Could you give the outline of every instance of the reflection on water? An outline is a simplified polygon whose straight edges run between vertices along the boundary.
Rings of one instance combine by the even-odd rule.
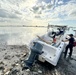
[[[36,37],[37,34],[40,35],[44,34],[47,30],[47,28],[44,28],[40,27],[42,28],[38,27],[0,27],[0,44],[4,44],[13,45],[22,45],[27,44],[35,37]]]
[[[32,39],[36,37],[36,35],[41,35],[47,32],[47,28],[43,27],[0,27],[0,44],[4,44],[13,45],[20,45],[29,44],[29,43]],[[68,30],[66,33],[67,34],[73,33],[71,28],[69,32]],[[74,32],[74,34],[75,34],[75,33]]]

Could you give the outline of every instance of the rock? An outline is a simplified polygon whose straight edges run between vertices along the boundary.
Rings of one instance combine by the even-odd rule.
[[[6,59],[10,60],[11,59],[10,55],[8,55],[3,58]]]
[[[14,56],[13,54],[12,59]]]
[[[5,55],[7,54],[6,52]]]
[[[5,51],[7,49],[2,49],[2,51]]]
[[[2,61],[1,60],[0,65],[4,65],[4,62]]]
[[[17,66],[20,64],[17,64],[19,63],[15,64]]]
[[[20,54],[15,55],[18,57],[20,57]]]
[[[4,74],[8,74],[9,73],[11,69],[5,68],[3,71]]]
[[[5,75],[1,72],[0,70],[0,75]]]
[[[5,69],[4,66],[0,66],[0,70],[4,70]]]
[[[27,69],[26,72],[30,72],[30,69]]]
[[[4,75],[8,75],[10,72],[11,71],[7,71]]]
[[[28,53],[24,53],[22,57],[25,57],[27,54]]]
[[[38,70],[38,73],[42,74],[42,71],[40,70]]]
[[[28,71],[29,70],[26,70],[30,68],[26,66],[22,68],[22,72],[24,70]]]
[[[21,63],[23,60],[24,62],[24,58],[20,58]]]
[[[14,69],[14,68],[10,71],[9,75],[19,75],[16,73],[21,72],[17,69]]]
[[[13,49],[12,47],[11,49]]]
[[[17,65],[15,64],[10,65],[13,67],[14,67]]]
[[[33,75],[38,75],[38,72],[33,72]]]
[[[20,65],[17,63],[15,63],[10,66],[14,67]]]

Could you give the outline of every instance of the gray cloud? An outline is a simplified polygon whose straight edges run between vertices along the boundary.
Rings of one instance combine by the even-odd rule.
[[[0,22],[11,22],[11,19],[3,18],[0,17]]]
[[[70,15],[74,17],[76,17],[76,10],[74,11],[70,14]]]
[[[8,0],[9,3],[14,4],[20,4],[22,2],[27,1],[25,0]]]
[[[0,22],[6,22],[6,20],[2,19],[0,19]]]
[[[45,4],[47,5],[40,4],[42,5],[36,5],[33,7],[32,8],[32,12],[38,14],[42,14],[42,12],[48,9],[50,10],[52,6],[50,3]]]
[[[3,18],[7,17],[7,15],[5,15],[9,13],[5,10],[4,9],[0,9],[0,17],[4,17]]]
[[[22,13],[16,10],[14,10],[14,12],[15,14],[22,15]]]
[[[5,18],[19,18],[17,15],[4,9],[0,9],[0,17]]]
[[[34,5],[33,10],[38,11],[39,7],[35,6]]]
[[[66,4],[67,5],[65,5],[63,0],[49,0],[51,2],[47,2],[49,1],[47,0],[37,0],[41,2],[37,2],[36,4],[35,3],[33,4],[32,1],[32,0],[31,1],[31,3],[30,0],[1,0],[0,3],[0,19],[1,17],[0,21],[3,22],[7,22],[5,21],[9,22],[9,20],[14,22],[15,20],[17,23],[17,20],[22,21],[20,20],[24,21],[22,20],[26,21],[30,20],[29,21],[37,18],[38,19],[43,19],[43,21],[46,17],[47,19],[48,20],[53,18],[54,19],[58,18],[56,19],[60,18],[61,19],[68,17],[74,18],[73,17],[75,18],[76,16],[76,11],[73,11],[69,9],[74,9],[75,7],[73,3],[72,4],[71,6],[71,2]],[[34,4],[35,4],[35,6],[33,6]],[[30,5],[31,4],[32,2],[32,5]],[[28,3],[30,2],[30,4]],[[28,18],[27,16],[28,14]],[[61,15],[58,15],[59,14]]]
[[[50,4],[51,3],[47,4],[46,8],[49,9],[51,9],[52,5]]]
[[[40,7],[34,6],[32,9],[33,12],[36,13],[38,12],[39,8]]]
[[[39,16],[35,16],[35,18],[42,18]]]

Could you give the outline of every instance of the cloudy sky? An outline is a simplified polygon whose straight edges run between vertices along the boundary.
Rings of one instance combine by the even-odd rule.
[[[54,24],[73,25],[75,26],[76,24],[76,0],[0,0],[0,25],[48,25],[48,23],[50,24]]]

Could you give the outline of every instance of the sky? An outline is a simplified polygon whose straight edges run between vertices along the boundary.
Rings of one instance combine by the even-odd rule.
[[[55,24],[62,25],[67,25],[76,26],[76,0],[0,0],[0,25],[39,25],[44,26],[42,25],[47,26],[48,24],[52,24],[57,25]]]

